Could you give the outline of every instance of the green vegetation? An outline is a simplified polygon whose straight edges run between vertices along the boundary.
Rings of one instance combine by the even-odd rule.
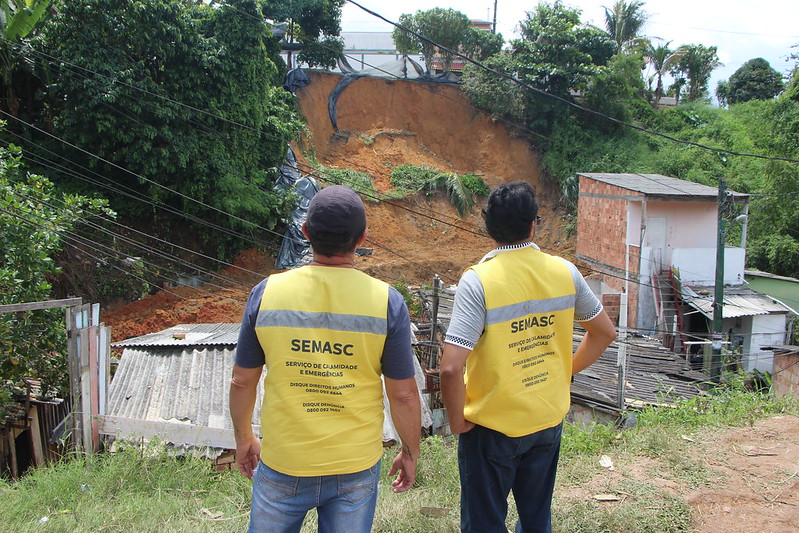
[[[345,0],[293,0],[289,2],[259,2],[265,18],[278,23],[287,22],[285,41],[289,43],[300,43],[300,48],[297,60],[312,67],[332,68],[336,66],[337,59],[343,51],[343,41],[339,38],[341,10]]]
[[[659,45],[638,36],[639,22],[646,19],[641,2],[616,2],[608,12],[608,33],[582,25],[579,10],[567,8],[559,1],[538,4],[520,24],[522,38],[511,43],[511,51],[488,58],[485,64],[528,85],[531,89],[469,65],[464,71],[464,89],[474,103],[500,118],[517,123],[541,152],[542,168],[561,191],[560,207],[573,216],[577,210],[577,172],[656,173],[717,187],[721,178],[735,191],[751,194],[747,244],[747,266],[790,277],[799,276],[799,206],[795,199],[799,188],[799,164],[773,160],[768,157],[799,159],[799,75],[795,74],[780,96],[777,75],[759,61],[750,61],[716,92],[729,109],[710,106],[707,83],[713,70],[720,65],[716,47],[688,44],[672,49],[670,41]],[[757,155],[763,158],[746,157],[680,144],[676,139],[732,152]],[[667,95],[673,96],[681,105],[662,109],[654,107]],[[736,225],[728,234],[729,244],[739,242],[741,229]],[[674,82],[666,89],[665,76],[671,76]],[[642,128],[662,135],[640,132]],[[568,101],[588,109],[582,111]],[[729,213],[730,220],[741,213]]]
[[[729,80],[728,99],[729,104],[740,103],[755,99],[766,100],[773,98],[779,94],[783,88],[782,75],[771,67],[769,63],[760,57],[748,61],[732,74]]]
[[[49,299],[52,279],[59,271],[52,257],[64,244],[64,235],[88,220],[103,215],[113,215],[104,200],[95,200],[76,195],[56,193],[51,182],[40,176],[26,174],[21,165],[21,151],[12,145],[8,150],[0,147],[0,304],[41,301]],[[0,314],[0,422],[3,422],[11,390],[18,387],[25,391],[23,379],[41,379],[44,395],[69,392],[63,309],[7,313]]]
[[[402,295],[407,307],[408,307],[409,313],[412,318],[419,317],[421,310],[421,306],[419,298],[414,296],[414,295],[406,284],[401,282],[396,282],[391,285],[395,289]]]
[[[735,376],[728,385],[711,396],[679,401],[672,407],[652,407],[636,413],[636,426],[622,430],[600,424],[566,425],[553,508],[554,530],[563,532],[604,531],[610,533],[687,531],[690,524],[690,508],[684,499],[650,481],[653,476],[670,481],[679,495],[718,482],[717,474],[704,465],[706,455],[718,456],[718,448],[704,445],[720,430],[753,424],[756,420],[778,414],[799,414],[799,401],[788,396],[777,400],[767,394],[746,391]],[[175,459],[156,443],[143,447],[125,446],[118,452],[89,457],[73,457],[32,472],[17,484],[0,480],[0,512],[9,531],[37,531],[45,527],[50,531],[88,532],[114,530],[157,531],[242,531],[246,526],[251,484],[235,471],[214,472],[207,460],[196,458]],[[456,532],[459,521],[459,493],[456,438],[435,436],[423,440],[417,483],[410,492],[393,495],[386,474],[396,450],[390,447],[384,452],[383,475],[373,532]],[[608,477],[598,462],[603,454],[611,457],[619,475]],[[611,505],[594,500],[593,494],[625,495]],[[315,516],[311,512],[302,531],[315,531]],[[512,529],[517,515],[512,499],[507,524]]]
[[[487,187],[481,177],[471,174],[460,175],[453,173],[446,173],[424,166],[419,166],[404,164],[394,168],[390,175],[390,180],[395,189],[387,196],[394,197],[403,197],[421,191],[429,193],[438,190],[444,190],[448,195],[450,202],[457,210],[461,217],[475,205],[475,195],[486,195]]]
[[[424,58],[427,69],[432,72],[434,59],[438,53],[442,71],[449,71],[454,57],[449,51],[440,49],[428,41],[433,41],[448,49],[478,60],[482,60],[499,52],[505,42],[501,35],[473,27],[469,18],[463,13],[453,9],[434,8],[424,11],[420,10],[413,14],[402,14],[399,19],[399,25],[426,38],[422,39],[403,29],[395,28],[392,35],[398,51],[403,54],[421,53]]]
[[[175,224],[152,207],[158,204],[246,234],[257,234],[257,225],[273,228],[288,210],[288,200],[272,187],[277,167],[285,156],[287,142],[297,135],[301,126],[289,95],[283,88],[278,43],[262,20],[259,3],[251,1],[216,6],[172,0],[145,1],[85,0],[64,3],[45,27],[42,38],[35,42],[36,48],[63,65],[49,91],[57,118],[54,125],[55,135],[96,155],[100,160],[56,142],[52,150],[101,173],[115,186],[108,196],[120,216],[147,219],[155,216],[163,230]],[[233,239],[208,235],[210,251],[223,256],[241,246]],[[60,173],[52,180],[79,191],[94,192],[97,188]],[[146,202],[129,201],[130,190],[146,196]]]
[[[372,177],[369,174],[349,168],[342,169],[329,167],[321,167],[319,171],[323,179],[328,182],[334,184],[345,185],[359,192],[365,200],[369,200],[375,202],[379,201],[378,193],[374,185]]]

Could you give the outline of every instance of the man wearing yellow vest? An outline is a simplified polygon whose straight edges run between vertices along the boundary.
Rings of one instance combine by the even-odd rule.
[[[460,435],[458,452],[461,490],[461,531],[485,533],[506,532],[507,496],[512,490],[519,514],[516,532],[534,533],[551,531],[551,501],[560,446],[562,422],[570,406],[570,377],[593,363],[616,337],[615,329],[603,308],[573,264],[564,259],[543,253],[531,240],[540,217],[534,191],[528,183],[519,181],[498,186],[490,195],[484,213],[486,228],[498,246],[463,274],[459,283],[440,368],[441,389],[452,432]],[[572,354],[572,339],[574,319],[587,331],[577,350]]]
[[[313,261],[308,265],[269,277],[252,289],[242,322],[230,390],[230,409],[237,444],[236,459],[242,474],[254,480],[249,532],[298,532],[308,510],[316,508],[320,533],[370,532],[375,510],[382,449],[383,411],[383,375],[393,421],[403,444],[390,469],[395,493],[408,490],[415,481],[421,427],[419,395],[414,376],[409,317],[403,298],[394,288],[355,269],[355,250],[366,238],[366,219],[363,203],[355,192],[344,186],[330,186],[317,193],[311,200],[303,230],[312,245]],[[261,414],[261,442],[253,433],[251,423],[258,385],[264,366],[266,370]]]

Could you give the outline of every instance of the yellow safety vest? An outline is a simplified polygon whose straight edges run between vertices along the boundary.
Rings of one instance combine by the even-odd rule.
[[[269,467],[288,475],[307,476],[343,474],[361,471],[374,465],[382,455],[383,400],[381,376],[381,359],[387,331],[388,285],[354,269],[317,266],[304,267],[269,277],[261,301],[255,331],[265,353],[264,397],[261,412],[262,446],[261,459]]]
[[[486,328],[466,363],[466,400],[464,413],[465,419],[513,437],[526,435],[560,424],[570,407],[570,383],[572,364],[572,341],[575,299],[576,292],[569,267],[560,259],[530,247],[502,252],[491,259],[472,268],[480,279],[484,289],[486,305]]]

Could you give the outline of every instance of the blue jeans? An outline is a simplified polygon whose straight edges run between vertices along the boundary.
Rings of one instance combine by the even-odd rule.
[[[318,519],[318,532],[323,533],[368,533],[371,529],[376,506],[380,465],[379,460],[376,465],[363,471],[350,474],[307,477],[299,477],[282,474],[260,462],[254,475],[252,503],[249,532],[282,533],[299,532],[307,511],[317,507]]]
[[[458,454],[461,489],[461,531],[468,533],[506,533],[507,501],[508,494],[512,490],[520,518],[516,528],[516,533],[551,533],[551,503],[557,467],[562,430],[562,424],[522,437],[510,437],[479,425],[459,437]]]

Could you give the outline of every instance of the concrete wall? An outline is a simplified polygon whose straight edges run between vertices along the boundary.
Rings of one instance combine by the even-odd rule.
[[[748,372],[755,370],[762,372],[774,372],[774,352],[761,350],[761,346],[783,345],[785,341],[786,314],[772,314],[770,315],[758,315],[751,317],[751,323],[748,319],[743,322],[751,324],[751,331],[743,331],[744,339],[741,363],[744,370]]]
[[[675,249],[672,254],[671,264],[679,269],[681,282],[687,284],[710,286],[715,285],[716,251],[715,243],[712,248],[683,248]],[[743,283],[745,256],[744,248],[726,246],[724,261],[724,283],[728,285],[739,285]]]

